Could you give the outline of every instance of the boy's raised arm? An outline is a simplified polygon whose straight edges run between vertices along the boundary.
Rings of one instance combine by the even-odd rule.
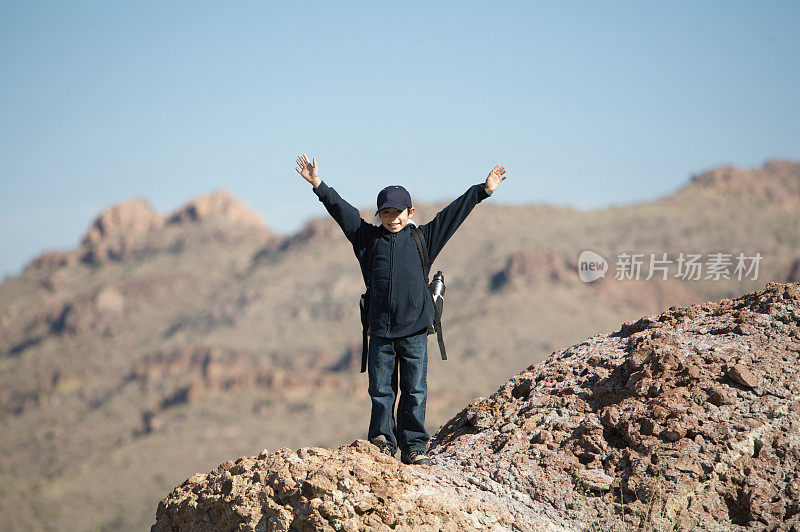
[[[484,183],[473,186],[443,209],[428,223],[420,227],[425,236],[429,251],[429,256],[432,263],[446,243],[469,214],[477,203],[490,196],[503,180],[507,178],[505,174],[506,168],[498,163],[489,174]]]
[[[314,187],[314,191],[329,213],[340,226],[348,240],[355,245],[359,229],[364,225],[370,225],[362,219],[358,210],[340,197],[336,191],[324,183],[319,176],[318,165],[314,157],[310,163],[305,153],[296,160],[298,166],[295,169],[302,177]]]

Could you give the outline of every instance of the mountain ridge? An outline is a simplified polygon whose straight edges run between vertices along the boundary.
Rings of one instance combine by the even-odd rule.
[[[312,239],[334,236],[336,230],[325,216],[314,217],[294,233],[282,236],[269,230],[260,216],[242,201],[237,199],[226,189],[219,190],[200,195],[167,214],[158,214],[144,198],[129,198],[116,203],[105,209],[97,216],[81,239],[78,249],[45,251],[30,261],[22,270],[58,267],[77,262],[91,263],[106,259],[119,260],[119,256],[132,241],[148,232],[161,229],[166,225],[190,222],[206,222],[215,220],[252,227],[269,240],[268,249],[283,248]],[[800,163],[783,159],[769,159],[760,168],[744,169],[731,165],[718,167],[693,175],[687,183],[674,192],[652,200],[596,209],[575,209],[544,204],[533,204],[529,206],[493,206],[502,208],[521,209],[538,207],[586,212],[623,208],[663,201],[679,200],[688,195],[699,193],[741,196],[749,193],[753,199],[766,201],[783,208],[800,198]],[[419,218],[430,218],[437,204],[420,202],[417,208]],[[115,246],[102,245],[112,236],[122,241]],[[372,219],[370,207],[361,209],[364,219]]]

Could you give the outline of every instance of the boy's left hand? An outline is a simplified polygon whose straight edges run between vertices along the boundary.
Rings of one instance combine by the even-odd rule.
[[[501,182],[508,177],[504,175],[506,171],[505,166],[498,164],[494,168],[489,174],[486,179],[485,186],[488,191],[492,192],[498,187]]]

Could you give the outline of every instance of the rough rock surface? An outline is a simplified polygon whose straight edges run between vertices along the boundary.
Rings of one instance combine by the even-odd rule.
[[[438,464],[428,468],[403,466],[362,440],[337,450],[306,448],[294,452],[286,449],[225,463],[209,474],[192,476],[159,504],[154,530],[518,530],[623,529],[800,530],[800,285],[770,283],[765,289],[734,299],[680,308],[626,324],[616,333],[595,336],[515,375],[491,397],[476,399],[438,431],[430,448]]]
[[[623,325],[617,333],[593,337],[519,373],[490,398],[476,400],[438,432],[433,451],[440,463],[485,479],[492,479],[512,491],[551,505],[577,524],[601,520],[609,526],[646,526],[661,520],[688,529],[700,526],[715,530],[748,529],[800,530],[800,355],[800,285],[769,284],[766,289],[735,299],[678,309]]]
[[[369,442],[358,440],[351,445],[335,450],[322,448],[282,449],[271,453],[265,450],[256,457],[241,457],[235,462],[226,462],[207,475],[199,474],[189,478],[159,505],[153,531],[189,530],[196,531],[245,530],[284,531],[293,530],[437,530],[510,529],[515,523],[524,529],[564,530],[548,518],[531,513],[529,508],[484,491],[468,480],[440,468],[425,469],[405,466],[398,461],[383,454]]]

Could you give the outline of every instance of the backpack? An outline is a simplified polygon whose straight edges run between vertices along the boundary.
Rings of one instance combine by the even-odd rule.
[[[370,294],[370,280],[372,260],[377,242],[380,237],[376,236],[369,242],[365,257],[363,272],[367,292],[361,295],[359,304],[362,327],[362,350],[361,373],[366,372],[367,367],[369,326],[368,321]],[[423,232],[417,226],[412,224],[410,228],[416,243],[422,264],[425,286],[430,289],[431,284],[429,280],[431,265]],[[440,297],[438,300],[434,299],[434,324],[428,327],[428,335],[436,333],[440,352],[442,360],[447,360],[446,352],[443,338],[441,320],[443,308],[443,301]],[[442,274],[438,271],[437,275]]]

